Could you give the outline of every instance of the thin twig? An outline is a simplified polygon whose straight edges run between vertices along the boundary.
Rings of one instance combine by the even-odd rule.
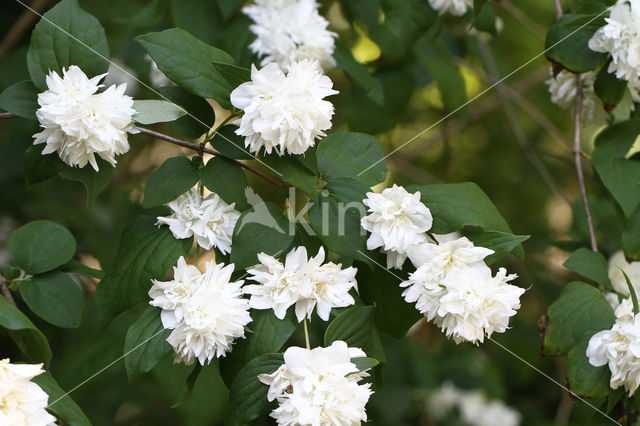
[[[563,11],[562,7],[561,0],[554,0],[555,9],[556,19],[559,20],[563,15]]]
[[[211,155],[223,157],[234,162],[240,166],[278,187],[289,186],[289,184],[278,180],[238,160],[227,157],[217,151],[205,147],[201,145],[196,144],[175,138],[168,135],[145,128],[137,126],[136,129],[142,133],[174,144],[180,146],[193,150],[201,154],[206,153]]]
[[[3,295],[9,302],[15,306],[16,306],[15,300],[13,298],[6,284],[7,283],[3,281],[0,285],[0,290]]]
[[[9,112],[4,112],[6,113],[0,113],[0,119],[6,119],[17,118],[18,116],[14,114]]]
[[[529,142],[525,133],[519,124],[512,105],[510,101],[510,94],[502,85],[498,85],[496,89],[508,123],[517,142],[523,151],[528,160],[554,194],[559,197],[570,203],[568,196],[563,192],[560,186],[556,181],[544,162],[540,158],[533,147]],[[477,37],[479,49],[481,55],[485,63],[489,80],[493,83],[497,80],[498,73],[496,65],[492,55],[488,47],[485,42],[481,37]]]
[[[585,183],[581,157],[581,131],[583,91],[581,75],[577,74],[575,77],[576,89],[576,96],[574,112],[574,159],[586,217],[590,239],[591,247],[595,253],[598,249],[589,201]]]

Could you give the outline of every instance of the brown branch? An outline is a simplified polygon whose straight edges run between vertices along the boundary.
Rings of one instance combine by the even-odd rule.
[[[14,114],[9,112],[4,112],[6,113],[0,113],[0,119],[6,119],[17,118],[18,116]]]
[[[583,92],[582,81],[580,74],[575,75],[576,91],[576,96],[574,112],[574,139],[573,144],[574,156],[574,160],[585,212],[587,221],[591,247],[594,252],[598,251],[597,243],[589,201],[585,183],[581,157],[582,152],[581,147],[581,136]]]
[[[238,160],[227,157],[215,150],[207,148],[200,144],[196,144],[182,140],[145,128],[137,126],[136,129],[142,133],[174,144],[183,147],[193,150],[201,155],[205,153],[216,156],[222,157],[234,162],[240,166],[269,182],[274,185],[281,187],[290,185],[284,182],[278,180]]]
[[[561,3],[561,0],[554,0],[555,11],[556,19],[559,20],[563,15],[563,11]]]
[[[4,57],[31,27],[38,17],[38,15],[50,2],[50,0],[36,0],[30,5],[31,10],[26,9],[14,23],[0,43],[0,60]]]
[[[15,306],[16,306],[15,300],[13,298],[7,286],[5,281],[3,280],[0,284],[0,290],[3,295],[9,302]]]

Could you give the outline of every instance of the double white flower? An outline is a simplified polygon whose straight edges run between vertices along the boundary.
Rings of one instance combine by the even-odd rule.
[[[213,193],[203,199],[198,189],[195,187],[167,205],[173,211],[170,216],[157,218],[157,223],[161,225],[166,224],[176,239],[185,239],[194,236],[199,246],[206,250],[216,247],[224,254],[230,253],[233,231],[241,212],[234,209],[236,203],[226,204],[217,194]]]
[[[44,372],[41,364],[13,364],[7,359],[2,359],[0,363],[0,425],[50,426],[55,426],[56,418],[46,411],[48,403],[48,395],[35,383],[30,380]]]
[[[206,269],[203,274],[194,265],[188,265],[182,256],[174,268],[174,279],[166,282],[152,280],[153,284],[149,292],[151,298],[150,305],[162,308],[161,318],[164,328],[173,330],[167,340],[175,350],[175,360],[191,364],[197,359],[203,365],[214,357],[220,357],[229,352],[235,339],[244,336],[244,328],[251,320],[248,300],[242,297],[242,280],[229,282],[235,266],[206,262]]]
[[[433,221],[430,210],[420,201],[420,192],[411,194],[402,187],[394,184],[392,188],[387,188],[379,194],[371,192],[367,194],[367,198],[363,200],[363,204],[368,207],[369,214],[361,219],[361,226],[371,233],[367,241],[367,249],[372,250],[380,248],[387,254],[387,268],[401,268],[409,253],[419,244],[428,241],[425,233],[431,228]]]
[[[270,415],[281,425],[358,425],[367,420],[365,406],[372,392],[369,384],[357,384],[361,379],[369,375],[365,372],[360,372],[351,358],[367,356],[360,348],[349,348],[344,341],[336,341],[326,348],[315,348],[311,350],[298,347],[290,347],[284,353],[284,364],[273,373],[258,375],[259,380],[269,386],[268,401],[278,400],[279,405]]]
[[[327,30],[329,24],[327,20],[318,13],[318,3],[314,0],[256,0],[253,5],[247,6],[242,11],[254,21],[250,28],[257,38],[249,47],[258,56],[262,58],[262,65],[276,63],[283,69],[287,70],[291,63],[307,59],[319,62],[323,68],[330,68],[335,66],[334,54],[336,34]]]
[[[475,343],[483,342],[485,334],[490,337],[493,332],[503,332],[508,328],[509,318],[515,314],[520,305],[519,297],[524,293],[524,289],[508,284],[516,275],[507,275],[506,270],[502,267],[494,277],[490,269],[482,260],[494,251],[488,249],[474,246],[467,238],[463,237],[456,240],[435,244],[425,243],[419,246],[410,256],[417,270],[409,275],[409,279],[399,285],[407,288],[402,295],[408,303],[416,302],[416,307],[428,320],[432,320],[450,337],[457,343],[468,341]]]
[[[608,73],[614,73],[618,79],[627,80],[636,101],[640,99],[637,91],[640,87],[640,0],[624,0],[609,8],[610,16],[606,20],[607,24],[598,29],[589,42],[589,48],[594,51],[611,54],[611,62],[608,69]]]
[[[575,107],[575,101],[577,93],[576,79],[576,75],[565,70],[546,80],[552,103],[567,109]],[[589,72],[581,74],[581,81],[583,90],[582,107],[582,119],[583,123],[588,123],[594,121],[600,123],[606,121],[606,115],[599,111],[603,111],[602,104],[595,92],[594,85],[596,78],[596,72]]]
[[[72,66],[63,70],[62,78],[52,70],[46,78],[48,90],[38,95],[39,109],[35,112],[43,131],[34,135],[34,144],[47,143],[41,154],[57,152],[62,161],[71,166],[85,167],[88,162],[97,172],[99,168],[95,156],[96,154],[114,166],[116,163],[115,156],[129,151],[127,133],[136,133],[132,118],[136,111],[132,108],[133,99],[125,94],[126,84],[113,85],[100,93],[95,93],[103,86],[99,84],[106,74],[100,75],[89,79],[79,67]]]
[[[455,16],[460,16],[464,15],[467,11],[473,9],[473,0],[429,0],[429,3],[433,9],[437,11],[441,14],[449,13]]]
[[[250,275],[249,279],[261,284],[244,286],[244,293],[251,295],[250,306],[255,309],[273,309],[276,316],[280,319],[284,318],[289,307],[295,305],[296,318],[301,322],[305,317],[310,319],[315,307],[319,317],[328,322],[331,309],[337,307],[344,307],[352,305],[356,302],[348,292],[353,288],[357,288],[355,277],[358,269],[351,267],[342,269],[340,264],[330,262],[323,264],[325,256],[324,248],[320,248],[316,256],[308,259],[306,248],[302,246],[288,252],[284,264],[273,257],[264,253],[257,255],[260,263],[247,271]]]
[[[331,127],[331,119],[334,113],[334,106],[323,98],[339,93],[332,89],[333,85],[331,79],[323,74],[317,63],[309,60],[291,63],[289,70],[286,75],[277,64],[268,64],[258,71],[252,64],[251,81],[239,85],[231,94],[230,100],[233,106],[244,111],[242,118],[236,122],[239,126],[235,133],[245,137],[245,145],[252,153],[258,153],[263,147],[267,154],[275,151],[278,155],[291,154],[301,154],[315,145],[316,140],[325,136],[325,131]]]

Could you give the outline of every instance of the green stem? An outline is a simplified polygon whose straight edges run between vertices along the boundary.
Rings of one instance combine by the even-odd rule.
[[[303,322],[305,337],[306,344],[306,348],[309,350],[311,349],[309,337],[307,322],[307,320],[308,319],[304,318]]]

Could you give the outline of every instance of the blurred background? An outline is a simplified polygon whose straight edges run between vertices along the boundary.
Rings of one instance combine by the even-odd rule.
[[[446,16],[423,19],[410,8],[422,9],[427,0],[323,0],[322,12],[339,36],[339,43],[372,71],[385,98],[381,104],[337,68],[329,73],[340,93],[331,99],[336,106],[333,129],[375,133],[388,152],[403,146],[388,159],[389,184],[475,182],[491,197],[516,234],[532,235],[525,243],[526,259],[508,257],[501,263],[519,276],[517,284],[528,289],[508,332],[494,338],[529,363],[564,384],[563,360],[541,357],[538,321],[566,283],[573,278],[562,265],[572,248],[586,245],[586,229],[571,152],[572,125],[571,112],[552,105],[545,80],[550,79],[549,65],[542,54],[546,30],[555,21],[553,1],[492,1],[476,26],[484,30],[471,29],[469,19]],[[454,424],[435,421],[426,409],[428,394],[448,379],[463,389],[478,389],[521,412],[524,425],[607,424],[591,408],[573,402],[561,388],[490,340],[478,347],[450,342],[436,328],[421,321],[400,341],[384,336],[388,362],[384,369],[384,384],[367,407],[372,424],[399,425]],[[108,268],[115,255],[123,227],[142,210],[140,206],[145,180],[166,158],[180,152],[180,148],[140,135],[130,137],[131,151],[120,158],[111,183],[94,204],[85,209],[86,193],[81,183],[57,178],[27,187],[23,178],[22,157],[37,130],[37,123],[23,119],[0,120],[0,267],[9,261],[5,243],[13,229],[31,220],[44,218],[62,223],[72,231],[79,243],[79,260],[90,266]],[[96,425],[173,424],[195,425],[222,424],[226,408],[226,390],[216,363],[202,370],[190,394],[185,383],[193,367],[174,365],[169,357],[134,385],[129,385],[121,361],[75,391],[72,396]],[[245,1],[181,0],[79,0],[81,7],[95,15],[106,29],[112,59],[147,85],[160,86],[142,47],[133,41],[135,35],[177,26],[230,53],[245,67],[256,61],[247,48],[252,39],[248,20],[239,10]],[[50,340],[54,354],[51,371],[63,388],[70,389],[121,355],[125,332],[133,318],[121,314],[106,330],[99,332],[91,297],[97,282],[83,281],[82,286],[89,298],[80,329],[60,330],[36,318],[31,318]],[[3,0],[0,18],[0,90],[28,78],[25,58],[30,33],[38,18],[14,0]],[[599,241],[606,255],[617,249],[621,231],[616,208],[586,164],[587,182]],[[107,83],[128,82],[128,94],[140,99],[158,98],[148,88],[114,69]],[[188,116],[171,125],[156,126],[158,131],[182,137],[195,137]],[[0,330],[0,358],[21,359],[8,337]],[[457,112],[459,107],[537,55],[535,60]],[[588,153],[597,127],[588,124],[584,129],[583,146]],[[55,0],[27,1],[41,13],[54,5]],[[213,123],[214,111],[202,104],[197,114]],[[263,182],[248,176],[253,187],[269,191]]]

